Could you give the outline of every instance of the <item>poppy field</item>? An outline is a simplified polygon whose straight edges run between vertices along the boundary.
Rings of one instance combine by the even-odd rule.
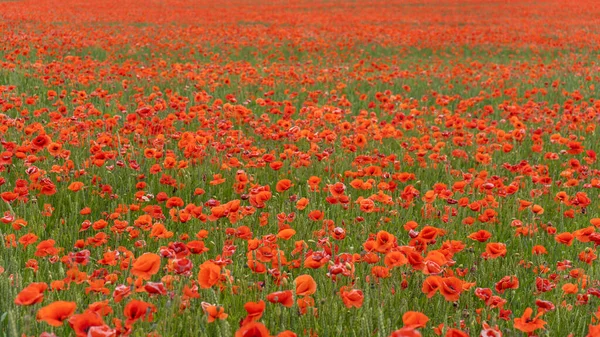
[[[0,337],[235,336],[364,336],[401,337],[600,336],[600,272],[597,247],[600,243],[600,138],[596,132],[600,119],[600,7],[592,0],[569,1],[431,0],[406,1],[296,0],[291,1],[123,0],[0,0]]]

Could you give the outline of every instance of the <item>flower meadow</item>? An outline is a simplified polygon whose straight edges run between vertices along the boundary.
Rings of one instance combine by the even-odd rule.
[[[600,168],[598,163],[600,107],[597,83],[600,79],[600,7],[592,0],[567,1],[433,0],[406,1],[294,0],[285,1],[129,0],[0,0],[0,337],[35,336],[115,337],[120,336],[366,336],[401,337],[600,336],[600,272],[597,248],[600,243]]]

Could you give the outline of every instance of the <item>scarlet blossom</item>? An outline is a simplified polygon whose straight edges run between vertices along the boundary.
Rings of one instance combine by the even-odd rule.
[[[270,337],[270,332],[265,326],[265,325],[259,322],[250,322],[243,325],[235,332],[235,337]]]
[[[363,305],[364,295],[362,291],[357,289],[350,289],[346,287],[342,287],[340,290],[340,295],[342,298],[344,305],[348,308],[353,308],[351,307],[359,308]]]
[[[39,303],[43,300],[44,296],[44,292],[49,286],[45,283],[31,283],[20,292],[15,299],[14,303],[18,305],[27,306]]]
[[[515,276],[506,276],[496,283],[495,288],[498,293],[501,294],[507,289],[517,289],[519,286],[519,281],[517,277]]]
[[[487,259],[493,259],[506,256],[507,251],[506,246],[504,243],[489,243],[486,245],[486,249],[482,256]]]
[[[404,327],[402,328],[394,331],[388,336],[391,337],[420,337],[422,336],[420,332],[414,328],[410,327]]]
[[[157,310],[155,306],[149,303],[143,301],[137,300],[131,300],[125,305],[124,310],[124,315],[127,319],[126,324],[130,325],[138,320],[141,320],[151,322],[153,319],[153,315]]]
[[[261,300],[257,302],[247,302],[244,306],[245,311],[246,309],[247,314],[246,319],[242,320],[241,325],[243,325],[249,322],[259,320],[262,316],[265,310],[266,306],[265,301]]]
[[[524,312],[522,316],[514,319],[514,327],[517,329],[526,333],[530,333],[536,330],[542,329],[547,323],[539,318],[543,313],[543,312],[538,313],[535,317],[531,318],[533,311],[531,308],[527,308]]]
[[[276,191],[281,193],[289,189],[293,186],[292,181],[288,179],[284,179],[277,182],[276,187]]]
[[[296,288],[296,295],[301,296],[306,296],[311,295],[315,293],[317,288],[317,284],[311,276],[306,274],[297,277],[294,281]]]
[[[294,302],[293,297],[293,292],[289,290],[285,291],[280,291],[271,293],[267,295],[267,300],[272,303],[279,303],[286,307],[292,307]]]
[[[111,331],[105,328],[105,324],[101,316],[94,312],[89,311],[85,311],[84,313],[71,316],[68,320],[68,322],[77,337],[86,337],[89,335],[99,336],[100,331]]]
[[[403,322],[406,327],[415,328],[420,328],[425,327],[429,319],[426,315],[420,312],[414,311],[409,311],[405,313],[404,313],[402,317]]]
[[[448,329],[445,335],[445,337],[469,337],[469,335],[465,332],[461,330],[453,328],[449,328],[451,329]]]
[[[209,323],[211,323],[218,319],[223,320],[227,318],[229,314],[225,313],[225,308],[219,306],[210,304],[206,302],[202,302],[201,304],[204,311],[207,315],[208,324]]]
[[[210,288],[219,282],[221,275],[221,267],[213,262],[211,261],[206,261],[200,266],[200,270],[198,274],[198,280],[200,287],[205,289]]]
[[[560,234],[559,234],[555,237],[555,241],[561,244],[568,245],[566,246],[571,246],[575,237],[570,233],[569,232],[565,232]]]
[[[157,254],[149,253],[145,253],[137,258],[133,264],[131,269],[131,273],[136,276],[140,277],[142,279],[150,279],[152,275],[156,274],[159,270],[161,265],[160,258]]]
[[[52,326],[59,326],[63,325],[63,321],[70,317],[75,312],[76,306],[75,302],[60,301],[56,301],[38,310],[36,317],[38,321],[44,321],[48,324]]]

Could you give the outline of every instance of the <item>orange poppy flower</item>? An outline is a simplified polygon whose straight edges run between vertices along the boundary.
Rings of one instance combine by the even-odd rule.
[[[438,276],[428,276],[424,281],[422,287],[422,292],[429,298],[433,297],[436,293],[441,288],[442,284],[442,277]]]
[[[46,240],[42,241],[36,246],[36,251],[33,255],[40,257],[44,257],[50,255],[55,255],[58,253],[58,249],[54,247],[55,243],[55,241],[51,239]]]
[[[386,254],[384,260],[385,265],[389,268],[392,268],[399,267],[408,263],[408,259],[406,257],[402,252],[397,251],[393,251]]]
[[[221,267],[213,262],[211,261],[206,261],[200,266],[200,270],[198,274],[198,281],[201,288],[206,289],[210,288],[219,282],[221,275]]]
[[[186,244],[187,247],[192,254],[201,254],[205,252],[210,251],[209,250],[205,245],[203,241],[195,240],[191,241],[188,241]]]
[[[316,176],[311,176],[308,180],[307,182],[311,190],[311,191],[315,192],[318,191],[319,185],[322,179]]]
[[[140,319],[144,321],[152,322],[153,319],[153,315],[157,310],[155,306],[149,303],[142,301],[136,300],[132,300],[126,304],[124,308],[124,315],[127,319],[125,324],[130,325]]]
[[[482,256],[487,259],[492,259],[506,256],[507,251],[506,249],[506,245],[503,243],[489,243],[486,245],[486,249]]]
[[[305,198],[300,198],[296,203],[296,208],[299,210],[303,210],[307,207],[309,203],[309,199]]]
[[[290,228],[286,229],[284,229],[278,232],[277,237],[284,240],[288,240],[297,233],[296,232],[296,231]]]
[[[376,239],[375,250],[381,253],[385,253],[389,251],[396,243],[396,239],[395,236],[385,231],[379,231],[376,236]]]
[[[359,134],[354,137],[354,145],[355,145],[362,148],[366,146],[367,144],[367,138],[366,136],[362,134]]]
[[[271,293],[267,295],[267,300],[272,303],[279,303],[286,307],[292,307],[294,302],[293,297],[293,293],[290,289],[285,291],[280,291]]]
[[[293,185],[292,181],[288,179],[283,179],[279,181],[278,181],[276,185],[276,191],[280,193],[286,191],[292,187]]]
[[[102,325],[98,326],[93,326],[88,329],[88,332],[87,337],[116,337],[117,335],[117,330],[115,329],[111,329],[109,326],[105,325]]]
[[[308,312],[308,308],[313,307],[315,306],[315,302],[313,298],[309,296],[305,296],[303,297],[297,298],[297,304],[301,315],[303,315],[307,313]],[[316,309],[315,307],[313,313],[315,313],[315,317],[316,315]]]
[[[565,294],[576,294],[578,291],[578,286],[575,284],[571,283],[567,283],[562,286],[562,289]]]
[[[202,308],[207,315],[208,324],[209,323],[213,322],[217,319],[223,320],[227,318],[229,314],[225,313],[225,308],[219,306],[213,305],[206,302],[202,302],[201,304]]]
[[[318,221],[323,219],[324,217],[324,212],[323,212],[319,210],[313,210],[308,214],[308,218],[314,221]]]
[[[461,330],[453,328],[449,328],[451,329],[448,329],[445,335],[445,337],[469,337],[469,335],[465,332]]]
[[[446,300],[451,302],[456,301],[460,298],[461,293],[463,290],[463,281],[455,277],[445,277],[447,278],[442,278],[441,283],[439,290]]]
[[[421,328],[425,327],[429,319],[426,315],[420,312],[414,311],[409,311],[405,313],[404,313],[402,317],[402,320],[405,327],[414,328]]]
[[[144,280],[150,280],[151,276],[155,274],[159,271],[161,263],[159,255],[152,253],[145,253],[138,257],[132,265],[131,272],[134,275]]]
[[[45,134],[41,134],[32,140],[32,144],[34,148],[39,149],[37,150],[42,149],[49,145],[51,142],[51,141],[50,137]]]
[[[5,202],[10,203],[15,200],[19,197],[19,195],[18,193],[10,192],[2,192],[1,194],[0,192],[0,196]]]
[[[545,247],[541,245],[535,245],[532,249],[532,254],[535,255],[539,255],[548,254],[548,253]]]
[[[526,333],[531,333],[538,329],[542,329],[547,323],[538,317],[542,316],[543,312],[539,312],[536,316],[532,318],[533,310],[528,307],[524,312],[522,316],[514,319],[514,327],[519,330]]]
[[[379,279],[384,279],[390,277],[390,272],[389,268],[381,266],[373,266],[371,269],[371,275]]]
[[[600,324],[596,325],[592,325],[591,323],[588,327],[588,335],[587,333],[586,337],[595,337],[600,336]]]
[[[353,289],[346,287],[342,287],[340,290],[340,295],[342,298],[344,305],[349,309],[353,307],[360,308],[363,304],[364,299],[364,295],[361,290]]]
[[[110,331],[110,329],[104,329],[105,325],[103,320],[100,315],[94,312],[90,311],[85,311],[84,313],[76,315],[72,315],[68,320],[68,322],[77,337],[99,336],[98,334],[94,334],[94,332],[106,331]]]
[[[571,246],[575,237],[574,236],[574,235],[568,232],[564,232],[555,236],[555,241],[561,244],[564,244],[568,246]]]
[[[76,192],[80,190],[84,187],[84,184],[81,182],[72,182],[68,187],[69,190],[73,192]]]
[[[101,301],[95,302],[93,303],[88,306],[88,311],[91,311],[96,313],[102,316],[106,316],[114,312],[113,311],[113,310],[109,304],[109,300],[103,300],[105,301]]]
[[[25,247],[25,248],[30,245],[36,242],[38,242],[37,241],[39,237],[36,235],[32,233],[27,233],[19,238],[19,243]]]
[[[432,226],[426,226],[419,232],[418,237],[420,239],[424,241],[422,242],[428,243],[436,239],[439,233],[440,235],[440,231],[439,229]]]
[[[265,310],[266,305],[264,301],[262,300],[261,300],[257,302],[247,302],[244,306],[245,311],[246,309],[247,314],[246,318],[242,321],[241,325],[247,324],[248,323],[252,321],[258,321],[262,316]]]
[[[394,331],[388,336],[391,337],[420,337],[422,336],[420,332],[414,328],[410,327],[404,327],[402,328]]]
[[[495,288],[498,293],[500,294],[504,293],[505,290],[510,289],[518,289],[519,287],[519,281],[517,277],[515,276],[504,276],[500,281],[495,284]]]
[[[42,302],[44,296],[44,292],[49,286],[45,283],[31,283],[19,293],[16,297],[14,301],[15,304],[20,305],[26,306],[31,305]]]
[[[240,327],[235,333],[235,337],[269,337],[270,333],[263,323],[253,321],[245,324]]]
[[[309,275],[301,275],[297,277],[294,281],[295,287],[296,287],[295,291],[296,295],[301,296],[306,296],[314,294],[316,291],[317,285],[313,278]]]
[[[76,308],[76,302],[56,301],[38,310],[36,317],[38,321],[44,321],[48,324],[52,326],[59,326],[63,325],[63,321],[71,316],[75,312]]]
[[[529,201],[523,200],[519,200],[519,211],[523,210],[533,205],[533,203]]]
[[[532,206],[532,212],[538,215],[540,215],[544,213],[544,209],[539,205],[538,206],[537,204]]]
[[[491,234],[491,233],[485,230],[480,230],[476,232],[469,235],[468,238],[469,238],[476,241],[483,242],[487,241],[492,235]]]

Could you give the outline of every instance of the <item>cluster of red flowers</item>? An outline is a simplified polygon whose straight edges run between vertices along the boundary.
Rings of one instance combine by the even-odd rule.
[[[600,100],[596,100],[598,10],[593,1],[515,4],[498,1],[445,0],[440,2],[368,1],[293,1],[221,4],[214,1],[40,1],[0,2],[2,51],[0,65],[0,240],[0,328],[19,335],[97,337],[179,335],[197,333],[243,336],[327,336],[351,329],[355,334],[403,337],[427,335],[497,337],[521,332],[532,336],[545,330],[552,335],[600,336],[600,276],[597,272],[600,216],[596,202],[600,185],[595,128],[600,120]],[[192,317],[200,328],[186,325]]]

